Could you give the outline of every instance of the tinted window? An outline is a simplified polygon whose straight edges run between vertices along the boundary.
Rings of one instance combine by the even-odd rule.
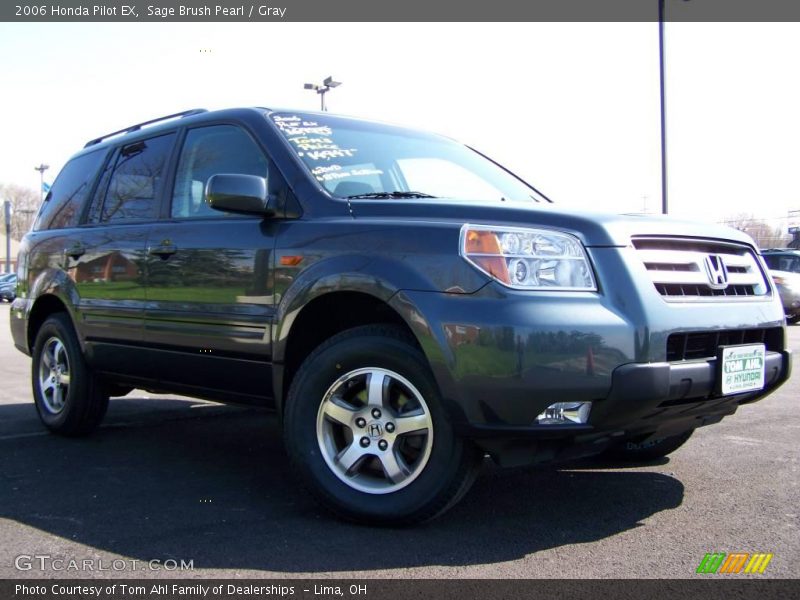
[[[246,174],[267,177],[267,160],[264,154],[249,135],[238,127],[230,125],[219,125],[193,129],[188,132],[180,157],[174,186],[171,213],[173,217],[220,216],[227,214],[211,209],[205,201],[204,190],[207,181],[213,174]]]
[[[101,216],[101,221],[155,219],[158,215],[158,196],[162,181],[166,173],[165,168],[175,135],[170,134],[137,142],[123,147],[118,155],[106,193]]]
[[[79,156],[69,161],[58,175],[40,210],[33,228],[35,230],[64,228],[76,225],[84,202],[91,190],[95,177],[105,158],[107,152],[102,150]]]

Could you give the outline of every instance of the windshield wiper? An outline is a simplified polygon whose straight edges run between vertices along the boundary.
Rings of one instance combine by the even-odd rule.
[[[357,199],[361,198],[365,199],[369,199],[373,198],[378,199],[405,198],[434,198],[436,197],[422,192],[412,191],[393,191],[389,192],[376,192],[350,195],[345,197],[348,199]]]

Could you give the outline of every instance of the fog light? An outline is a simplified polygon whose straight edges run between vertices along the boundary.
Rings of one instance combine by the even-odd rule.
[[[536,419],[537,423],[542,425],[569,424],[575,423],[584,425],[587,421],[591,407],[591,402],[558,402],[547,407]]]

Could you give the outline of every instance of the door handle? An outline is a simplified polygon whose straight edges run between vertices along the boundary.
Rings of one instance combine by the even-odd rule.
[[[160,244],[162,245],[154,246],[149,248],[149,254],[153,255],[158,256],[163,259],[167,259],[171,256],[176,253],[177,247],[173,245],[167,244]]]
[[[65,254],[69,257],[73,259],[77,259],[84,255],[86,251],[85,247],[79,244],[77,244],[65,249]]]

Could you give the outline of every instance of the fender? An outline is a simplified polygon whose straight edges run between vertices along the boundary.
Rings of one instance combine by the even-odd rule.
[[[29,341],[28,345],[30,346],[30,317],[45,298],[53,297],[63,304],[75,330],[82,350],[84,349],[84,341],[76,324],[78,320],[77,307],[80,298],[74,283],[63,270],[51,267],[42,271],[30,286],[27,294],[28,298],[23,313],[26,331],[26,337]],[[31,346],[28,351],[33,351]]]
[[[433,292],[432,298],[442,292],[409,263],[388,258],[359,255],[346,255],[319,261],[301,273],[280,301],[276,315],[273,342],[273,387],[276,399],[282,397],[284,376],[283,367],[287,345],[296,318],[310,302],[329,293],[344,292],[356,292],[371,296],[386,303],[405,323],[415,337],[427,360],[442,393],[446,408],[455,421],[464,421],[463,410],[455,400],[454,383],[447,367],[453,360],[442,330],[437,332],[421,310],[404,291]],[[455,295],[468,295],[463,292],[450,291]],[[277,403],[279,412],[282,404]]]
[[[337,292],[356,292],[366,294],[387,303],[400,289],[414,289],[433,290],[432,284],[424,279],[420,273],[402,261],[378,257],[352,254],[336,256],[318,261],[309,267],[301,271],[282,297],[277,308],[273,333],[273,363],[283,363],[287,344],[295,320],[305,306],[315,299],[327,294]]]

